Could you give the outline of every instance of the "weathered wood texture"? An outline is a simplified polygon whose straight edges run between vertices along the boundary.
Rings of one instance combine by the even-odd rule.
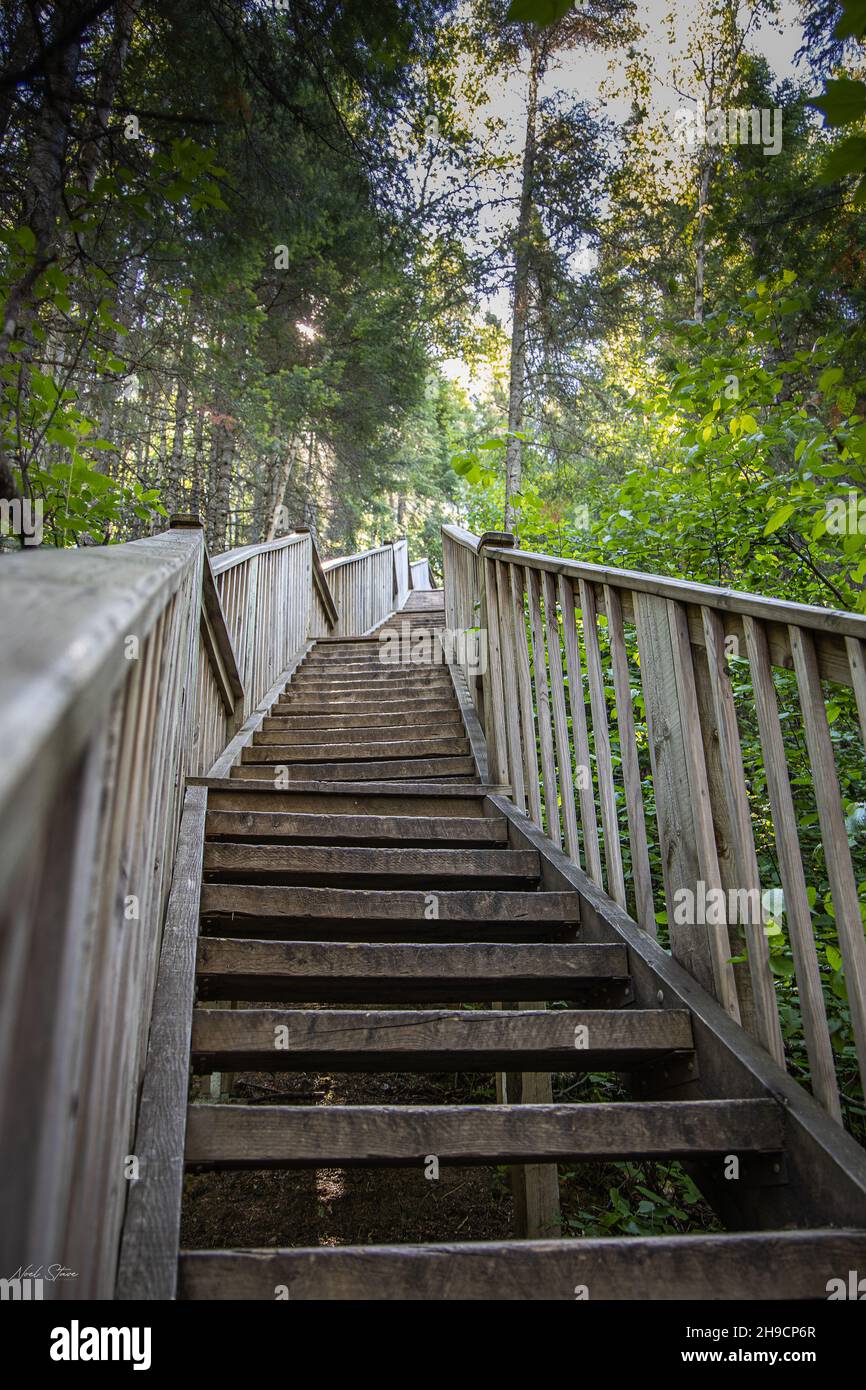
[[[1,1178],[0,1253],[4,1269],[63,1263],[79,1277],[47,1283],[47,1297],[106,1298],[113,1292],[123,1212],[129,1188],[123,1161],[131,1153],[166,909],[186,780],[216,767],[228,745],[237,756],[258,725],[252,717],[235,744],[232,738],[311,639],[341,623],[344,632],[361,634],[352,612],[339,615],[310,534],[298,534],[208,560],[198,520],[179,516],[167,533],[127,545],[23,554],[2,560],[0,701],[7,743],[0,771],[0,1169]],[[379,583],[377,555],[353,563],[378,614],[393,611],[395,592],[409,589],[401,542],[387,548],[388,578]]]
[[[174,1299],[176,1291],[183,1171],[183,1143],[188,1084],[187,1058],[192,1021],[199,899],[207,801],[207,788],[189,787],[186,792],[176,859],[166,914],[144,1080],[133,1149],[140,1170],[130,1185],[115,1295],[118,1299]]]
[[[198,1299],[383,1300],[514,1300],[703,1300],[826,1300],[828,1282],[866,1264],[866,1237],[861,1231],[829,1230],[753,1235],[697,1236],[468,1243],[451,1245],[355,1247],[284,1250],[185,1252],[181,1258],[181,1297]]]
[[[807,889],[816,887],[804,865],[783,731],[801,725],[809,758],[861,1077],[866,1076],[866,947],[822,681],[852,686],[866,740],[866,618],[672,579],[535,554],[487,543],[479,560],[482,538],[448,525],[443,530],[446,603],[456,622],[478,613],[485,586],[500,598],[484,615],[501,630],[488,636],[488,648],[508,651],[516,666],[507,711],[496,698],[483,700],[488,720],[498,721],[499,778],[514,780],[517,764],[532,820],[542,826],[538,787],[544,791],[544,827],[555,846],[564,842],[567,855],[654,935],[661,911],[673,955],[781,1063],[784,1053],[766,934],[767,891],[781,886],[814,1092],[832,1115],[841,1116],[821,975],[826,966],[816,949]],[[751,804],[738,727],[744,717],[758,725],[776,841],[779,881],[759,874],[755,845],[762,804]],[[741,682],[735,699],[728,670],[728,657],[748,660],[753,693]],[[621,758],[612,759],[607,691],[613,683]],[[799,699],[788,681],[783,712],[772,668],[794,669]],[[657,841],[661,872],[650,873],[650,832]],[[649,832],[644,808],[647,791],[654,797],[655,825]],[[524,620],[523,593],[528,595],[528,623]],[[512,593],[507,614],[500,596]],[[537,776],[536,725],[541,777]]]
[[[435,1153],[441,1162],[474,1163],[606,1159],[777,1151],[783,1147],[783,1109],[769,1100],[608,1103],[575,1105],[529,1104],[438,1106],[294,1106],[192,1105],[188,1113],[186,1163],[203,1167],[340,1166],[422,1163],[425,1155]]]

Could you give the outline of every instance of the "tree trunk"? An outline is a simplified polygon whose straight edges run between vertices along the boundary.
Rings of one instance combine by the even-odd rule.
[[[229,515],[230,489],[235,443],[232,427],[221,418],[215,429],[214,486],[212,503],[213,517],[212,550],[218,554],[226,548],[226,537]]]
[[[704,301],[707,211],[711,174],[711,162],[705,153],[705,158],[699,167],[697,220],[695,241],[696,253],[694,307],[694,319],[701,324],[704,318]]]
[[[265,539],[269,541],[275,539],[280,519],[280,511],[284,504],[285,494],[293,472],[298,450],[298,436],[293,434],[282,468],[278,471],[278,475],[272,499],[271,515]]]
[[[109,119],[118,85],[128,53],[136,14],[142,0],[117,0],[114,10],[114,25],[111,43],[107,57],[101,68],[96,88],[94,109],[88,130],[87,138],[80,155],[79,166],[86,189],[90,193],[94,187],[100,160],[102,143],[108,130]]]
[[[523,158],[519,215],[516,240],[512,301],[512,325],[509,391],[508,438],[505,457],[506,488],[504,524],[506,530],[515,530],[517,510],[515,500],[520,492],[522,476],[522,440],[514,436],[522,430],[524,422],[527,324],[529,308],[529,279],[532,225],[534,209],[533,192],[537,139],[538,86],[542,63],[542,44],[539,36],[531,48],[525,143]]]

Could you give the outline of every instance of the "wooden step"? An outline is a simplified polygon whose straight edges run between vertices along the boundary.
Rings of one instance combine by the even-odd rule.
[[[337,744],[350,743],[354,740],[361,744],[389,745],[396,741],[404,742],[416,738],[422,741],[433,739],[463,739],[465,729],[457,716],[450,720],[443,720],[438,723],[429,722],[421,725],[404,726],[395,722],[384,726],[372,726],[301,729],[283,727],[290,721],[268,719],[264,721],[265,727],[255,734],[255,743],[290,745],[294,746],[308,744]],[[273,724],[281,726],[274,729]]]
[[[290,764],[283,775],[284,780],[348,780],[353,781],[419,779],[450,775],[468,777],[476,770],[470,756],[443,756],[430,758],[334,762],[322,762]],[[255,756],[257,752],[267,754],[270,750],[265,747],[259,750],[244,748],[242,765],[232,769],[233,776],[242,778],[246,776],[262,777],[262,770],[272,762],[283,766],[287,760]]]
[[[391,723],[395,718],[401,723],[405,714],[424,714],[427,719],[443,715],[453,719],[458,708],[456,698],[446,702],[440,695],[407,702],[405,695],[369,700],[322,700],[316,697],[303,697],[299,695],[289,700],[284,699],[275,703],[271,711],[271,717],[282,717],[296,715],[333,716],[347,716],[385,715]]]
[[[423,739],[410,737],[384,742],[364,742],[360,741],[292,744],[261,742],[257,737],[252,746],[243,750],[243,761],[251,763],[274,763],[348,761],[366,759],[411,757],[465,757],[469,752],[469,739],[450,736]]]
[[[691,1019],[686,1010],[475,1010],[465,1011],[262,1009],[227,1010],[199,1008],[194,1011],[192,1054],[194,1070],[200,1073],[222,1070],[307,1071],[319,1066],[348,1071],[501,1071],[619,1070],[692,1047]]]
[[[315,843],[365,841],[376,843],[396,842],[402,845],[440,840],[477,844],[494,842],[504,844],[507,840],[507,826],[504,818],[461,816],[400,816],[362,815],[208,810],[206,822],[207,837],[220,836],[235,839],[286,839],[311,841]]]
[[[601,997],[610,1005],[625,1002],[630,995],[626,949],[619,945],[540,943],[529,945],[498,942],[494,944],[381,944],[309,941],[292,942],[251,939],[200,937],[196,967],[199,998],[296,1002],[387,1001],[453,1003],[534,1000],[568,1000]]]
[[[451,849],[430,849],[347,847],[328,845],[301,846],[237,843],[206,843],[204,851],[204,870],[254,874],[383,876],[418,879],[425,884],[447,877],[537,879],[540,872],[539,856],[535,851],[497,850],[469,848]]]
[[[338,1167],[415,1164],[422,1167],[426,1156],[434,1153],[440,1163],[485,1164],[687,1157],[780,1152],[783,1146],[784,1114],[782,1107],[767,1099],[669,1102],[497,1105],[272,1106],[193,1104],[187,1110],[186,1165],[197,1168]]]
[[[353,657],[337,657],[332,655],[319,658],[312,654],[297,668],[298,672],[308,673],[347,672],[354,674],[356,671],[405,669],[411,671],[429,672],[436,670],[447,673],[447,667],[441,659],[396,661],[390,658],[390,649],[384,652]]]
[[[398,679],[420,684],[439,682],[451,685],[451,678],[447,667],[441,665],[426,665],[380,661],[358,663],[354,668],[327,662],[323,667],[298,667],[287,688],[299,682],[333,684],[385,681]]]
[[[485,810],[485,795],[477,783],[446,784],[441,781],[417,783],[356,783],[328,782],[313,778],[311,782],[275,789],[272,777],[264,770],[269,779],[265,786],[242,783],[231,777],[216,779],[209,785],[208,804],[210,809],[248,812],[330,814],[347,814],[355,816],[417,816],[439,818],[482,818]]]
[[[826,1300],[829,1281],[866,1268],[866,1232],[840,1229],[703,1235],[458,1243],[422,1245],[317,1247],[308,1249],[181,1251],[179,1297],[198,1300],[259,1299],[273,1302],[276,1288],[285,1289],[290,1300],[420,1300],[549,1301],[554,1300],[705,1301]],[[695,1342],[699,1352],[708,1344]]]
[[[401,889],[395,890],[292,887],[263,885],[203,884],[201,899],[201,915],[263,916],[309,919],[431,921],[429,895],[421,890]],[[464,891],[436,893],[436,923],[461,921],[514,923],[551,922],[558,924],[575,924],[579,922],[579,897],[575,892]]]
[[[334,714],[329,711],[322,711],[318,713],[296,713],[265,717],[261,727],[266,731],[283,731],[300,733],[306,730],[338,733],[355,729],[365,730],[416,727],[421,730],[434,727],[463,733],[463,727],[458,708],[452,703],[434,711],[407,709],[398,713],[387,711],[366,713]]]
[[[329,700],[338,699],[345,702],[357,697],[368,702],[381,695],[392,700],[400,697],[410,704],[417,698],[431,698],[436,695],[444,702],[454,698],[453,686],[445,681],[413,679],[395,675],[380,679],[366,677],[358,680],[324,681],[303,679],[289,683],[281,697],[281,702],[286,700],[321,698]]]

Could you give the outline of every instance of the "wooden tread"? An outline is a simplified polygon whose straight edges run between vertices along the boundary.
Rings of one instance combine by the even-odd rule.
[[[427,883],[451,876],[534,879],[540,874],[539,856],[533,851],[474,849],[438,849],[376,848],[352,846],[294,846],[222,843],[206,843],[204,853],[204,869],[210,871],[293,874],[307,874],[412,877]]]
[[[270,1106],[193,1104],[187,1110],[186,1165],[211,1168],[330,1167],[423,1163],[425,1156],[434,1153],[442,1164],[562,1161],[779,1152],[783,1143],[784,1109],[771,1100],[747,1100],[579,1104],[477,1105]]]
[[[315,713],[307,713],[266,716],[262,723],[262,730],[289,730],[301,731],[306,729],[331,730],[339,732],[360,728],[393,728],[441,726],[454,724],[460,731],[464,727],[453,707],[443,706],[440,711],[427,711],[423,709],[407,708],[398,715],[388,711],[372,711],[368,713],[335,714],[325,710]]]
[[[475,771],[473,760],[468,756],[443,756],[430,758],[334,762],[295,763],[288,765],[282,776],[288,781],[318,778],[328,780],[395,780],[453,776],[467,777]],[[260,770],[274,760],[259,755],[268,753],[268,748],[256,749],[244,748],[242,765],[231,770],[239,778],[262,775]],[[275,759],[277,765],[285,764],[285,759]]]
[[[233,1011],[195,1009],[192,1033],[193,1068],[201,1073],[217,1070],[307,1070],[319,1065],[347,1071],[408,1070],[587,1070],[620,1068],[693,1047],[690,1016],[686,1010],[456,1010],[338,1011],[255,1009]]]
[[[208,810],[205,832],[209,838],[220,836],[232,839],[287,839],[320,842],[329,841],[367,841],[373,843],[397,842],[402,846],[437,841],[483,844],[507,842],[507,828],[504,819],[481,816],[458,816],[364,815],[242,810]]]
[[[548,1240],[270,1250],[182,1251],[180,1259],[180,1297],[187,1299],[274,1299],[281,1288],[291,1300],[519,1300],[703,1300],[826,1300],[828,1281],[866,1268],[866,1231],[837,1229],[739,1234]]]
[[[437,693],[411,700],[397,691],[371,699],[324,699],[299,692],[290,699],[283,698],[272,707],[272,717],[289,717],[293,715],[340,716],[355,717],[368,714],[379,715],[387,714],[392,721],[396,718],[402,722],[403,715],[424,713],[426,719],[446,715],[453,718],[455,705]]]
[[[235,938],[200,937],[196,967],[199,998],[308,1002],[384,1002],[389,999],[413,1002],[459,1003],[534,999],[569,1000],[603,992],[610,1002],[626,1002],[629,992],[627,953],[622,946],[589,944],[435,943],[423,944],[302,941],[293,942]]]
[[[270,737],[264,740],[256,738],[252,746],[243,750],[244,762],[266,762],[319,761],[323,762],[391,758],[409,754],[413,757],[465,757],[469,751],[469,740],[448,735],[442,737],[424,738],[409,735],[398,740],[366,742],[359,741],[292,744],[273,742]]]
[[[315,743],[337,746],[341,745],[352,746],[352,742],[388,746],[396,742],[404,744],[415,739],[423,740],[464,739],[463,727],[456,714],[454,718],[405,726],[395,722],[385,725],[357,725],[352,728],[320,726],[301,728],[294,727],[287,721],[265,721],[265,726],[256,733],[254,742],[268,744],[299,745]]]
[[[218,884],[205,884],[202,889],[201,910],[203,915],[219,914],[317,919],[322,918],[454,922],[459,921],[478,922],[485,921],[517,923],[534,922],[575,923],[579,922],[579,897],[573,892],[475,891],[442,892],[437,894],[436,917],[431,920],[429,896],[425,891],[404,889],[389,890]]]

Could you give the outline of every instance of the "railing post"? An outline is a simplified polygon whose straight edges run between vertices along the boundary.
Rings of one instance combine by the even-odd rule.
[[[665,892],[671,953],[706,990],[713,994],[738,1023],[739,1011],[726,926],[676,922],[674,907],[679,890],[686,890],[694,904],[706,900],[708,892],[722,888],[715,838],[696,686],[685,607],[676,601],[637,591],[634,595],[636,621]]]
[[[487,745],[488,765],[495,780],[504,788],[510,784],[504,710],[504,693],[497,590],[493,564],[484,554],[485,547],[512,548],[515,544],[515,535],[505,532],[485,532],[479,539],[478,549],[480,614],[479,619],[481,631],[486,634],[487,654],[486,668],[480,679],[481,693],[481,709],[479,713]]]

